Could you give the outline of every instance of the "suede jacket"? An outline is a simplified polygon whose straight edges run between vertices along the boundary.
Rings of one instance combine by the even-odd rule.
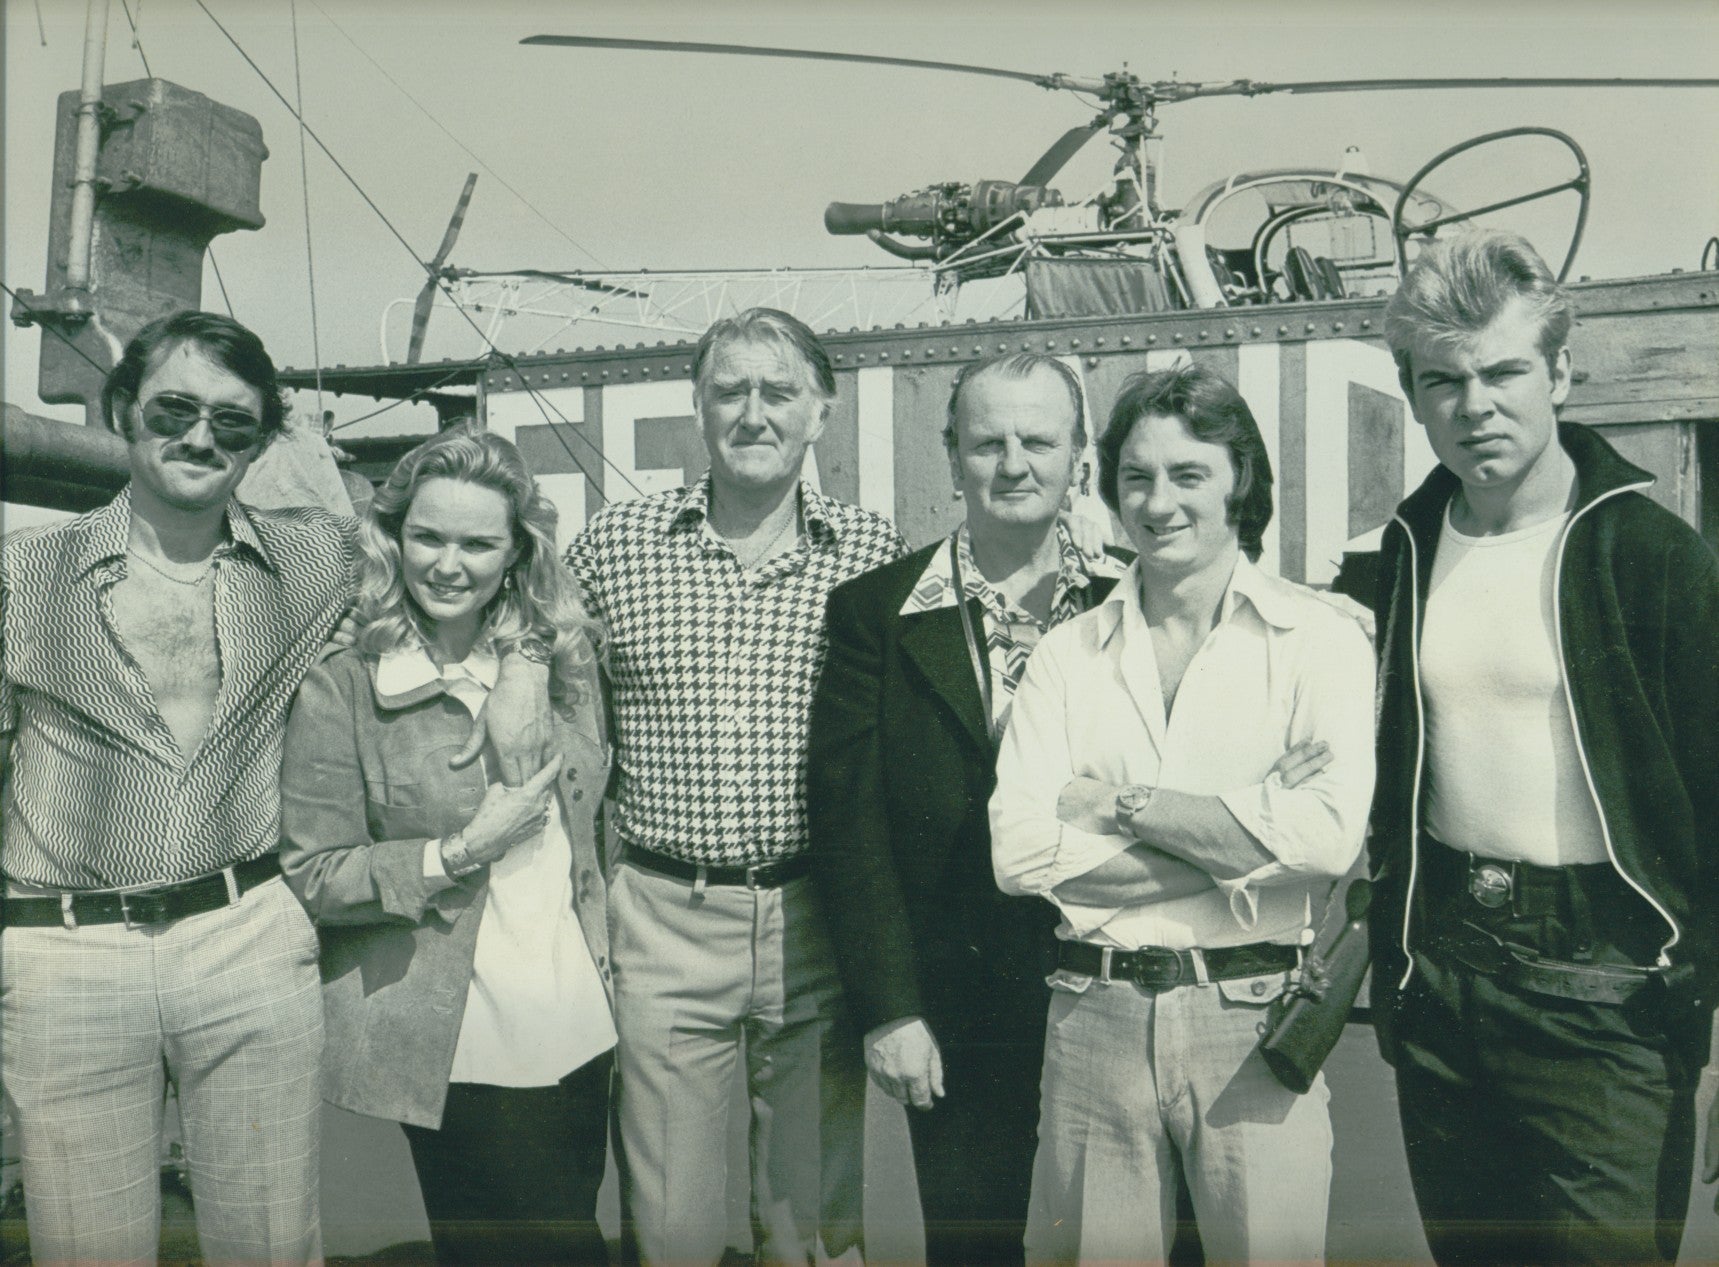
[[[487,897],[487,867],[455,883],[423,875],[423,845],[465,826],[482,802],[488,781],[482,760],[451,770],[447,761],[465,744],[472,718],[437,681],[397,697],[374,690],[374,661],[351,649],[332,656],[306,676],[290,717],[282,773],[282,867],[288,882],[319,926],[326,1029],[322,1095],[332,1104],[359,1113],[431,1128],[439,1127],[472,974],[478,930]],[[607,991],[612,989],[606,914],[606,878],[594,822],[609,768],[594,673],[584,702],[555,714],[555,735],[566,766],[555,787],[571,847],[574,905],[584,938]]]
[[[1643,494],[1654,477],[1626,461],[1593,430],[1561,423],[1557,437],[1577,467],[1577,504],[1557,546],[1555,629],[1579,757],[1598,811],[1611,864],[1665,921],[1658,966],[1678,1016],[1705,1029],[1714,1003],[1709,983],[1719,965],[1719,613],[1719,560],[1694,529]],[[1452,472],[1440,465],[1402,505],[1383,536],[1376,615],[1380,659],[1377,780],[1371,823],[1373,1001],[1386,1009],[1411,976],[1419,913],[1414,905],[1426,740],[1418,657],[1423,616],[1445,507],[1460,485]]]

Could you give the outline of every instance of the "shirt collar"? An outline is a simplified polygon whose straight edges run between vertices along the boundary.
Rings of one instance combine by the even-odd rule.
[[[77,560],[77,574],[82,576],[100,564],[123,558],[128,550],[131,520],[132,490],[128,483],[107,505],[92,513],[86,525],[84,541]],[[225,538],[215,550],[216,557],[234,553],[241,549],[250,551],[266,566],[274,569],[274,563],[244,507],[235,499],[229,499],[224,512]]]
[[[898,614],[905,616],[955,606],[954,583],[948,550],[945,543],[934,551]],[[1053,614],[1063,605],[1072,591],[1088,587],[1094,575],[1109,574],[1103,561],[1089,561],[1060,523],[1056,529],[1059,554],[1059,568],[1052,605]],[[970,596],[979,597],[989,611],[1006,602],[983,577],[972,558],[970,530],[964,522],[956,532],[965,585]]]
[[[711,476],[707,470],[696,482],[686,488],[676,503],[664,533],[699,527],[708,517],[711,488]],[[837,533],[831,501],[802,480],[798,486],[799,505],[808,535],[816,538],[835,537]]]
[[[1301,614],[1295,601],[1295,591],[1288,583],[1267,574],[1244,555],[1239,555],[1220,605],[1219,624],[1230,622],[1244,604],[1266,623],[1280,629],[1292,629],[1300,622]],[[1108,641],[1122,624],[1125,610],[1130,605],[1139,608],[1140,563],[1132,564],[1099,608],[1100,642]]]
[[[499,673],[499,661],[491,648],[480,644],[464,661],[443,667],[436,664],[420,643],[397,648],[380,656],[374,664],[372,671],[373,688],[380,706],[391,708],[401,708],[447,690],[449,685],[463,679],[473,681],[486,691],[493,688]]]

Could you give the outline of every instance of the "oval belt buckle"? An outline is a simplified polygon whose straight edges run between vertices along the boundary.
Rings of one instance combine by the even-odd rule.
[[[1509,900],[1512,884],[1509,872],[1503,867],[1488,862],[1475,867],[1470,873],[1468,886],[1471,896],[1481,905],[1488,908],[1499,908]]]

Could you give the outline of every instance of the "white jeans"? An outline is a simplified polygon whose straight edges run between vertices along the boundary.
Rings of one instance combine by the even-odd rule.
[[[208,1263],[307,1263],[321,1259],[318,1157],[323,1022],[316,931],[286,883],[276,878],[246,892],[238,904],[159,926],[12,927],[5,930],[0,989],[0,1073],[19,1131],[31,1248],[34,1262],[154,1263],[160,1219],[160,1134],[165,1076],[178,1086],[185,1149],[203,1258]]]
[[[1122,980],[1109,983],[1060,971],[1052,979],[1041,1101],[1041,1118],[1026,1236],[1027,1263],[1162,1263],[1173,1235],[1175,1184],[1179,1170],[1191,1193],[1207,1263],[1315,1263],[1323,1261],[1332,1158],[1328,1095],[1322,1076],[1304,1097],[1278,1084],[1254,1049],[1268,1003],[1282,991],[1286,973],[1179,987],[1154,994]]]

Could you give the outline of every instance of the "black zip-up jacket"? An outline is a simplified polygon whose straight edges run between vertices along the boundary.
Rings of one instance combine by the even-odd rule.
[[[1590,428],[1561,423],[1557,437],[1577,467],[1577,505],[1557,546],[1555,626],[1577,746],[1614,868],[1664,918],[1665,935],[1659,963],[1678,1013],[1705,1030],[1713,999],[1707,985],[1719,964],[1719,562],[1696,531],[1643,494],[1654,478],[1625,460]],[[1425,751],[1418,657],[1424,610],[1445,507],[1460,485],[1453,473],[1440,465],[1402,505],[1383,536],[1375,612],[1380,660],[1377,777],[1368,851],[1375,885],[1372,910],[1373,1002],[1384,1010],[1381,1039],[1389,1056],[1388,1008],[1412,971],[1409,952],[1418,933],[1410,902],[1415,887]]]

